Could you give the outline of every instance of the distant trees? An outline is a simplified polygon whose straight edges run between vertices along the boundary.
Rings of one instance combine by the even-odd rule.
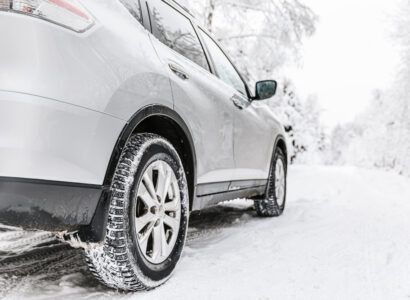
[[[331,136],[332,154],[335,162],[353,164],[361,166],[381,168],[395,171],[402,174],[410,175],[410,16],[410,2],[405,0],[401,13],[398,17],[399,22],[395,36],[402,53],[401,65],[396,77],[395,83],[388,89],[383,91],[377,90],[373,93],[373,98],[366,111],[358,116],[354,122],[335,128]]]
[[[384,92],[379,91],[375,92],[372,100],[365,112],[357,116],[354,122],[337,127],[333,130],[331,138],[333,162],[345,164],[352,164],[360,166],[380,168],[384,169],[397,171],[398,173],[410,175],[410,127],[408,111],[409,96],[401,94],[397,89]]]
[[[294,85],[290,79],[284,79],[276,97],[272,99],[269,105],[283,123],[287,136],[290,147],[290,159],[292,163],[296,162],[303,163],[324,163],[327,159],[327,152],[330,143],[322,125],[320,121],[320,116],[321,112],[316,97],[312,95],[306,99],[302,99],[298,93]]]

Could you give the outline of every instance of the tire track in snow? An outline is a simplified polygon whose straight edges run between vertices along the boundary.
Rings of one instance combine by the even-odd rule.
[[[80,273],[84,280],[81,280],[85,288],[98,286],[105,290],[89,273],[82,250],[73,248],[57,239],[52,233],[44,232],[35,232],[25,231],[13,228],[0,226],[0,292],[0,296],[17,287],[22,280],[44,281],[59,281],[65,276]],[[255,214],[251,206],[252,202],[247,201],[239,205],[230,206],[220,205],[191,214],[186,246],[193,247],[198,244],[207,243],[212,239],[217,238],[224,229],[246,221],[253,218]]]

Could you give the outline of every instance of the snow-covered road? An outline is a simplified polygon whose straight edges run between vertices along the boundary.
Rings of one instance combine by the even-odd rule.
[[[108,290],[96,283],[83,266],[81,251],[57,243],[47,234],[0,230],[0,298],[11,299],[77,299],[84,297],[91,299],[289,299],[410,299],[410,179],[389,173],[351,168],[297,166],[290,168],[287,209],[282,217],[273,219],[258,219],[250,206],[251,202],[240,200],[218,206],[193,215],[190,222],[190,231],[183,257],[173,277],[168,283],[154,291],[146,293],[126,294]]]

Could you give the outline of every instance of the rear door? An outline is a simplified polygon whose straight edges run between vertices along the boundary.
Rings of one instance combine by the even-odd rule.
[[[235,165],[236,169],[232,180],[237,181],[232,183],[230,189],[235,189],[244,187],[244,185],[258,185],[260,180],[266,180],[268,177],[269,165],[273,147],[273,137],[271,120],[265,112],[267,108],[263,105],[253,104],[249,99],[247,87],[236,69],[215,41],[204,31],[200,29],[200,34],[211,58],[216,75],[220,78],[221,83],[228,92],[227,100],[231,103],[234,108],[234,151]],[[249,180],[252,182],[244,183],[238,182],[245,180]]]
[[[233,107],[229,99],[230,92],[220,85],[218,79],[210,73],[209,65],[196,32],[189,18],[176,8],[161,0],[152,0],[147,1],[149,9],[153,36],[152,40],[155,48],[166,69],[168,69],[174,98],[175,111],[184,119],[191,131],[194,141],[197,159],[197,184],[214,183],[223,183],[214,186],[218,189],[212,192],[227,190],[234,171],[233,144]]]

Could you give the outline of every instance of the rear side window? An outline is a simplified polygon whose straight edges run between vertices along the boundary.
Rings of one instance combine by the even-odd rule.
[[[154,1],[150,2],[153,31],[154,36],[158,38],[163,43],[169,47],[209,71],[209,67],[204,52],[194,29],[189,19],[184,16],[169,5],[161,1]]]
[[[247,95],[246,87],[240,76],[234,67],[217,44],[204,32],[200,30],[201,35],[210,54],[215,67],[216,72],[218,77],[223,81],[241,93],[245,96]]]
[[[137,19],[138,22],[142,23],[142,15],[140,3],[140,0],[120,0],[120,1],[128,10],[135,19]]]

